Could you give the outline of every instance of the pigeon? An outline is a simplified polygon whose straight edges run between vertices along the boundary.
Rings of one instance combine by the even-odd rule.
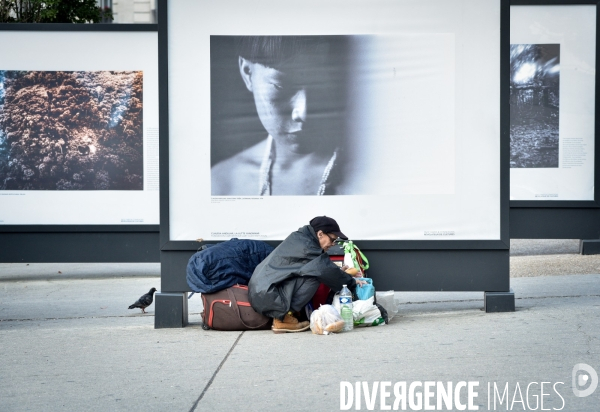
[[[142,309],[142,313],[146,313],[145,308],[151,305],[153,301],[153,295],[156,290],[156,288],[152,288],[149,292],[141,296],[134,304],[130,305],[128,309],[138,308]]]

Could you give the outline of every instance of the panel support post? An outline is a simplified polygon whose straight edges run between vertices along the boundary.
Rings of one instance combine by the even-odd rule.
[[[180,293],[155,293],[155,329],[162,328],[180,328],[185,327],[188,323],[188,311],[187,292],[182,292]]]
[[[512,288],[507,292],[484,292],[484,305],[486,313],[499,312],[515,312],[515,301],[514,292]]]
[[[581,255],[591,255],[600,254],[600,239],[596,239],[592,240],[580,240],[580,244],[579,251]]]

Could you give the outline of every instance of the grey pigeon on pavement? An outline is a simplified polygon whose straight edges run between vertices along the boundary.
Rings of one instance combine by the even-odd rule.
[[[153,295],[156,290],[156,288],[151,288],[149,292],[141,296],[134,304],[130,305],[128,309],[138,308],[142,308],[142,313],[146,313],[145,308],[151,305],[153,301]]]

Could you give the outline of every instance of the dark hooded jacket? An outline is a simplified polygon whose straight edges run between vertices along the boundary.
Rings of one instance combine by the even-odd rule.
[[[310,225],[306,225],[290,235],[256,267],[249,283],[249,300],[254,310],[268,317],[282,319],[290,309],[292,301],[309,303],[320,282],[337,292],[346,284],[352,291],[357,286],[354,278],[344,272],[330,260],[329,255],[323,251],[314,230]],[[311,287],[300,287],[307,284]]]

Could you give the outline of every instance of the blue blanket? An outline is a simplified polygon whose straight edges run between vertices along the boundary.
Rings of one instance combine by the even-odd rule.
[[[237,284],[247,285],[254,270],[271,252],[274,248],[268,244],[261,241],[232,238],[231,240],[213,245],[194,254],[189,260],[186,271],[187,282],[192,291],[198,293],[214,293]]]

